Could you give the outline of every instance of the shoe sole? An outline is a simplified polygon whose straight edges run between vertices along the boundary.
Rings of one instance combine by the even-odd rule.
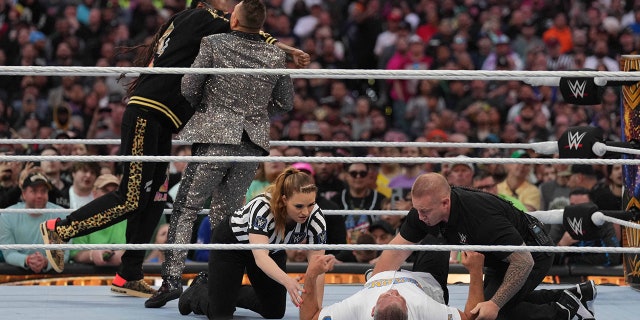
[[[137,297],[145,298],[149,298],[154,294],[150,293],[149,294],[143,293],[138,291],[120,287],[113,285],[111,287],[111,291],[115,293],[125,295]]]
[[[63,272],[64,266],[60,267],[55,263],[54,264],[55,260],[51,252],[51,250],[45,250],[45,253],[49,263],[54,270],[59,273]],[[48,233],[48,230],[46,229],[46,225],[42,224],[40,224],[40,229],[41,235],[43,239],[43,243],[46,245],[50,244]]]
[[[159,308],[164,306],[168,302],[177,299],[181,296],[182,292],[182,290],[175,290],[177,291],[168,294],[163,297],[156,300],[152,300],[153,296],[148,299],[150,300],[145,301],[145,304],[144,304],[146,308]]]
[[[594,302],[597,296],[597,288],[594,281],[593,280],[589,280],[589,287],[591,288],[593,295],[590,300],[586,300],[586,307],[594,316],[595,314]]]

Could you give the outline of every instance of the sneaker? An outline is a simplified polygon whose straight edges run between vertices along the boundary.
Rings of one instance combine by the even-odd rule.
[[[179,302],[179,306],[178,304],[180,314],[184,315],[188,315],[193,311],[191,307],[191,299],[193,295],[196,291],[195,287],[206,285],[208,280],[208,275],[204,272],[200,272],[194,279],[188,288],[184,292],[180,297]]]
[[[66,243],[58,234],[55,230],[55,224],[60,219],[50,219],[40,224],[40,230],[44,245],[51,244],[64,244]],[[64,263],[65,265],[64,256],[64,250],[54,249],[49,250],[45,250],[46,255],[48,262],[51,266],[56,272],[61,273],[64,269]]]
[[[181,277],[172,276],[164,278],[161,286],[144,304],[146,308],[159,308],[165,305],[169,301],[179,298],[183,291],[183,289],[181,281]]]
[[[147,284],[144,279],[133,281],[128,281],[123,278],[117,273],[111,285],[111,291],[115,293],[144,298],[148,298],[155,294],[157,291]]]
[[[594,308],[594,301],[597,295],[597,289],[594,280],[590,280],[585,282],[578,284],[577,283],[575,287],[568,289],[573,294],[580,299],[581,303],[593,314],[595,315]]]
[[[575,295],[568,290],[564,290],[561,295],[556,304],[559,308],[563,310],[568,310],[569,314],[567,319],[572,319],[576,316],[578,320],[595,320],[595,318],[591,312],[587,309]]]

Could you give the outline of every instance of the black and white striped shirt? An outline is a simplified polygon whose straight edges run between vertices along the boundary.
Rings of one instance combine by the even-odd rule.
[[[248,237],[249,233],[264,235],[269,238],[269,244],[297,244],[301,243],[306,239],[308,244],[326,244],[326,223],[321,210],[317,204],[314,207],[311,214],[303,224],[296,223],[295,226],[286,228],[284,238],[275,232],[275,223],[274,216],[270,209],[269,196],[264,194],[256,197],[249,202],[243,207],[235,212],[230,219],[231,228],[238,242],[243,243],[249,243]]]

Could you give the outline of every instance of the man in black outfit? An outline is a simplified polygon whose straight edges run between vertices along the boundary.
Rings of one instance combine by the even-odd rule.
[[[48,220],[39,227],[45,244],[62,244],[73,238],[106,228],[123,220],[128,219],[126,235],[127,243],[149,243],[163,211],[166,194],[157,195],[167,178],[168,162],[125,162],[123,176],[119,189],[95,200],[73,212],[63,220]],[[129,86],[129,101],[122,120],[121,154],[127,156],[157,155],[170,156],[172,134],[178,133],[194,113],[194,109],[181,93],[181,74],[143,74]],[[190,67],[199,51],[201,41],[204,36],[231,31],[227,15],[223,10],[227,8],[226,0],[193,1],[199,7],[181,12],[175,15],[160,28],[152,43],[140,57],[141,65],[152,67]],[[122,263],[111,287],[114,292],[141,297],[149,297],[157,291],[146,284],[142,268],[145,252],[141,250],[127,250],[122,257]],[[62,272],[64,267],[64,250],[46,250],[48,261],[57,272]],[[299,50],[287,47],[297,65],[302,66],[308,64],[308,55]],[[265,41],[269,43],[276,41],[264,33]]]
[[[552,245],[551,240],[534,217],[516,209],[508,202],[492,194],[460,187],[451,187],[442,175],[434,173],[427,173],[418,177],[411,190],[413,206],[398,234],[389,244],[402,245],[419,243],[427,234],[441,234],[447,244],[472,245],[502,245],[525,246]],[[595,298],[595,287],[591,281],[567,290],[534,290],[545,277],[553,261],[553,255],[549,253],[522,252],[484,252],[485,262],[484,296],[487,300],[478,304],[475,308],[479,319],[566,319],[578,315],[580,319],[590,319],[594,316],[588,309],[588,303]],[[403,250],[384,251],[376,265],[373,274],[387,270],[397,270],[412,251]],[[448,274],[447,270],[437,270],[436,274]]]

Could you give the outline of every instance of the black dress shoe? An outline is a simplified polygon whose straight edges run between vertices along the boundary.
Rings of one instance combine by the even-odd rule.
[[[163,277],[163,281],[161,286],[156,293],[151,296],[145,303],[145,308],[159,308],[165,305],[169,301],[179,298],[183,290],[182,286],[181,277],[172,277]]]
[[[203,311],[205,310],[192,310],[191,305],[191,301],[194,294],[199,290],[197,287],[206,286],[208,280],[208,276],[206,272],[200,272],[194,279],[188,288],[184,292],[180,297],[179,302],[179,312],[183,315],[189,315],[192,311],[198,314],[204,314]]]

